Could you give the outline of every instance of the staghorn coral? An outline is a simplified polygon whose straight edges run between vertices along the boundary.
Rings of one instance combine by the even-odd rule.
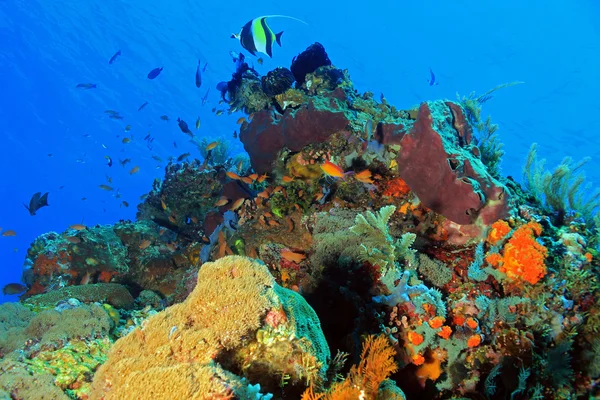
[[[241,378],[223,370],[219,364],[238,374],[246,373],[260,381],[261,387],[277,387],[281,380],[281,371],[286,374],[290,386],[304,387],[307,375],[318,381],[326,371],[326,360],[329,356],[329,349],[322,335],[316,315],[300,296],[278,286],[264,264],[239,256],[230,256],[203,265],[198,274],[198,285],[183,303],[172,306],[150,318],[142,329],[137,329],[115,343],[108,360],[95,376],[91,399],[117,399],[137,398],[138,393],[144,392],[156,399],[171,398],[209,399],[230,396],[236,392]],[[277,355],[282,349],[291,353]],[[273,364],[264,363],[265,358],[271,360]]]

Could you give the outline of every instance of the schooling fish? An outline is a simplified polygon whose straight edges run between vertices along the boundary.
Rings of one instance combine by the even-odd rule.
[[[231,38],[239,39],[241,46],[255,56],[257,52],[266,54],[270,57],[272,57],[272,51],[273,43],[276,42],[281,46],[281,38],[283,31],[276,34],[271,30],[267,23],[267,18],[279,17],[292,19],[306,24],[305,22],[293,17],[281,15],[272,15],[268,16],[261,16],[250,21],[243,26],[239,34],[231,34]]]
[[[200,88],[202,84],[201,67],[201,62],[199,59],[198,63],[195,78],[195,84],[197,88]]]
[[[48,206],[48,192],[43,195],[42,196],[41,192],[38,192],[34,194],[30,200],[29,207],[25,204],[23,204],[32,216],[36,215],[36,211],[43,207]]]
[[[76,88],[87,89],[85,90],[95,88],[97,87],[96,84],[88,83],[81,83],[76,85]]]
[[[2,292],[5,295],[13,295],[22,293],[29,289],[28,288],[28,287],[22,284],[18,283],[9,283],[3,287]]]
[[[195,136],[194,135],[189,128],[188,124],[184,121],[182,119],[178,118],[177,121],[180,128],[182,132],[190,136],[191,137]]]
[[[140,111],[146,107],[149,103],[148,101],[144,102],[138,109],[138,111]]]
[[[169,117],[167,115],[163,115],[159,117],[161,118],[160,119],[164,121],[168,121],[167,122],[169,121]]]
[[[121,51],[119,50],[110,58],[109,63],[109,64],[113,64],[114,62],[117,58],[117,57],[121,55]]]
[[[153,79],[154,79],[162,72],[163,68],[164,67],[159,67],[161,68],[156,68],[152,70],[148,73],[147,78],[152,80]]]
[[[113,162],[110,156],[104,156],[107,161],[107,165],[110,167],[112,167],[113,163]]]

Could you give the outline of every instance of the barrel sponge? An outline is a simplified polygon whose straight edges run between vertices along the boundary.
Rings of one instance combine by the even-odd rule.
[[[213,262],[203,264],[199,271],[197,286],[184,302],[170,307],[148,319],[144,325],[117,341],[110,352],[107,361],[95,375],[90,399],[139,399],[142,394],[144,398],[161,399],[183,398],[190,399],[212,399],[237,396],[249,383],[241,377],[247,369],[239,364],[241,354],[250,354],[247,348],[256,348],[259,338],[264,341],[265,333],[280,325],[282,320],[301,320],[303,328],[298,328],[292,338],[311,329],[303,325],[313,323],[313,330],[321,330],[313,310],[307,317],[291,316],[281,319],[275,310],[286,309],[288,303],[296,306],[295,302],[287,302],[279,296],[289,299],[291,295],[280,296],[281,287],[276,290],[277,284],[265,265],[259,261],[240,256],[228,256]],[[316,347],[325,357],[319,360],[318,366],[325,362],[330,353],[320,331],[320,336],[302,337],[303,341],[321,341]],[[274,375],[270,378],[280,383],[281,375]],[[245,358],[245,367],[254,361]]]

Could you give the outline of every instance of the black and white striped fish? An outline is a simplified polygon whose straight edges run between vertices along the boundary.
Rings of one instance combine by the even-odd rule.
[[[242,47],[255,56],[257,52],[267,54],[270,58],[272,55],[273,45],[275,42],[281,46],[281,38],[283,31],[275,34],[267,24],[267,18],[279,17],[292,19],[306,24],[305,22],[296,18],[282,15],[272,15],[268,16],[261,16],[250,21],[243,26],[239,34],[231,34],[231,38],[235,38],[239,40]]]

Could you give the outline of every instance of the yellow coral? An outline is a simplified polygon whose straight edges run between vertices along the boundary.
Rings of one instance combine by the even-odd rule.
[[[97,371],[90,399],[139,399],[142,392],[144,398],[161,399],[217,399],[234,397],[240,389],[241,379],[218,366],[214,360],[218,358],[220,363],[241,372],[268,391],[278,388],[265,387],[264,383],[281,382],[274,369],[287,372],[296,382],[319,375],[324,361],[329,355],[329,350],[320,330],[315,312],[300,296],[277,285],[265,265],[255,260],[240,256],[228,256],[215,262],[203,264],[198,273],[198,282],[194,290],[183,303],[174,305],[148,319],[144,325],[115,343],[106,363]],[[296,318],[301,318],[302,322],[295,323]]]
[[[160,399],[175,398],[198,399],[210,399],[228,396],[231,383],[220,375],[224,374],[211,362],[221,350],[237,348],[261,326],[261,319],[275,304],[265,293],[276,284],[265,266],[241,256],[222,257],[218,262],[204,264],[198,274],[198,285],[183,303],[172,306],[150,318],[145,326],[117,341],[111,350],[108,360],[95,375],[91,399],[139,399],[142,392],[146,398]]]

